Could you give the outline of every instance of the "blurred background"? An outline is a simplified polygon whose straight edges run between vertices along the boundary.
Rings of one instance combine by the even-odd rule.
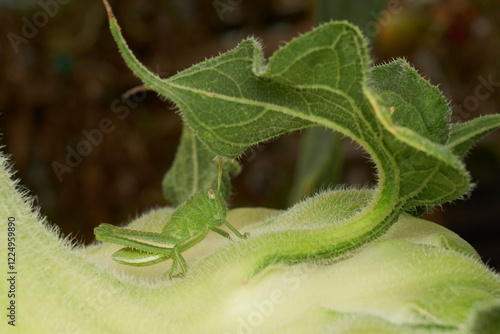
[[[120,224],[151,208],[170,204],[162,196],[161,181],[173,160],[181,133],[181,120],[170,102],[161,101],[154,93],[138,94],[124,100],[120,94],[140,84],[124,63],[110,34],[103,4],[98,0],[0,0],[0,128],[2,149],[10,155],[18,177],[37,199],[37,203],[50,222],[61,227],[63,233],[86,243],[94,241],[92,229],[102,222]],[[463,122],[481,115],[500,112],[500,2],[489,0],[358,0],[319,1],[313,0],[124,0],[111,2],[125,37],[139,59],[152,70],[165,77],[234,47],[245,37],[252,35],[261,40],[267,57],[287,41],[322,22],[332,19],[345,19],[357,24],[369,40],[373,62],[377,64],[399,57],[405,57],[452,102],[454,122]],[[374,186],[373,168],[364,152],[352,143],[325,130],[293,133],[250,149],[240,160],[242,171],[233,181],[233,194],[229,202],[230,207],[255,206],[286,208],[309,191],[341,185]],[[500,131],[496,131],[481,141],[467,157],[466,164],[477,186],[467,200],[444,205],[424,217],[454,231],[471,243],[490,266],[500,269]],[[72,167],[66,164],[67,155],[98,129],[106,117],[112,124],[80,160],[72,156]],[[306,148],[319,138],[324,143],[316,152]],[[312,159],[316,163],[314,170],[306,165]]]

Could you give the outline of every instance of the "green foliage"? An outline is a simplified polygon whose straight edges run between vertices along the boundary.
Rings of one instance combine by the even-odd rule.
[[[248,239],[233,243],[213,233],[182,254],[190,268],[184,279],[158,282],[159,275],[165,271],[161,264],[150,269],[124,267],[113,263],[110,255],[118,249],[116,245],[102,244],[85,249],[70,247],[32,211],[31,205],[15,185],[2,155],[0,174],[0,211],[19,220],[18,239],[19,272],[24,282],[18,301],[22,308],[22,332],[201,333],[249,332],[270,333],[338,332],[349,333],[495,333],[500,317],[500,277],[482,263],[473,248],[455,234],[435,224],[412,217],[405,213],[457,199],[470,190],[469,178],[461,159],[475,141],[500,125],[499,116],[495,115],[461,124],[449,124],[449,109],[441,94],[402,60],[370,69],[365,40],[356,28],[346,23],[327,23],[291,41],[266,61],[257,42],[252,39],[244,40],[236,49],[196,65],[167,79],[158,78],[137,61],[124,42],[115,19],[110,15],[111,30],[128,65],[149,87],[176,103],[189,127],[213,156],[237,157],[248,147],[295,129],[320,126],[335,130],[355,140],[370,154],[377,169],[378,183],[376,189],[327,191],[298,203],[285,212],[263,209],[238,209],[227,212],[227,221],[237,229],[251,233]],[[181,173],[192,173],[209,155],[187,147],[199,147],[190,133],[179,150],[173,174],[185,179],[190,192],[204,185]],[[160,233],[173,213],[171,209],[159,209],[136,219],[128,227]],[[179,193],[173,181],[167,181],[173,189],[174,201],[181,201],[189,192]],[[6,230],[7,219],[0,219],[0,229]],[[7,291],[7,280],[1,280],[0,289]],[[6,249],[2,248],[0,255],[7,259]]]
[[[467,122],[461,123],[451,124],[450,137],[446,146],[449,148],[456,154],[462,158],[467,152],[478,140],[491,131],[500,127],[500,115],[496,114],[494,115],[489,115],[480,117]]]
[[[372,157],[378,171],[379,184],[369,203],[354,216],[344,220],[345,230],[330,227],[307,235],[284,232],[285,243],[276,242],[273,250],[259,266],[257,271],[276,261],[295,261],[316,256],[339,256],[381,236],[403,211],[413,212],[459,198],[470,189],[469,177],[460,159],[445,145],[449,135],[449,108],[441,93],[422,78],[403,59],[371,69],[366,44],[358,29],[345,22],[333,22],[325,24],[293,40],[279,50],[268,60],[264,59],[260,45],[253,39],[246,39],[234,49],[216,57],[195,65],[167,79],[160,79],[138,62],[121,35],[119,26],[109,10],[111,30],[125,61],[132,70],[149,87],[178,105],[184,119],[202,142],[216,155],[234,158],[253,145],[293,130],[314,126],[321,126],[340,132],[358,142]]]
[[[302,135],[300,149],[293,185],[288,198],[289,204],[293,204],[317,190],[335,186],[340,183],[342,174],[342,137],[339,133],[332,131],[325,131],[321,128],[308,128]],[[388,13],[385,9],[386,0],[337,1],[320,0],[316,2],[316,21],[321,22],[336,20],[345,20],[359,27],[366,34],[373,34],[380,28],[378,20],[380,16],[386,21]]]

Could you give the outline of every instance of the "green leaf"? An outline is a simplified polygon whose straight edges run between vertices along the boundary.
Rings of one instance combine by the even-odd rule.
[[[315,191],[327,186],[332,187],[340,183],[342,172],[342,153],[341,134],[331,131],[325,131],[320,128],[309,128],[304,131],[301,138],[300,151],[292,189],[288,198],[288,203],[292,204]],[[363,32],[367,34],[373,33],[378,29],[377,25],[379,16],[388,12],[384,11],[386,0],[362,0],[356,1],[344,0],[338,1],[320,0],[315,3],[317,22],[322,22],[334,20],[345,20],[357,26],[365,28]]]
[[[213,153],[204,147],[203,143],[200,142],[192,132],[187,125],[184,125],[180,144],[172,166],[169,171],[165,174],[162,184],[163,191],[165,198],[175,205],[180,205],[197,192],[211,188],[217,188],[218,180],[218,161]],[[230,181],[230,175],[239,172],[239,164],[235,161],[226,159],[223,163],[223,170],[221,188],[222,193],[226,199],[229,197],[231,188]]]
[[[494,115],[488,115],[480,117],[464,123],[456,123],[451,125],[451,131],[447,146],[449,148],[456,154],[461,157],[465,156],[468,150],[480,139],[492,131],[500,127],[500,115],[496,114]]]
[[[436,143],[443,144],[447,142],[449,134],[450,110],[447,102],[442,94],[437,87],[433,86],[423,78],[404,60],[399,59],[390,63],[372,68],[369,75],[369,80],[372,90],[380,96],[386,106],[394,106],[395,110],[391,116],[394,125],[405,127],[426,138]]]
[[[385,65],[375,67],[370,71],[369,80],[372,90],[376,92],[385,105],[393,107],[393,112],[387,120],[396,139],[400,140],[408,145],[401,145],[393,151],[394,157],[399,168],[402,182],[400,188],[400,201],[407,200],[406,207],[411,210],[419,206],[431,206],[445,202],[444,198],[452,199],[458,197],[469,189],[469,181],[462,163],[452,152],[443,146],[448,139],[449,123],[450,119],[448,103],[438,89],[425,80],[405,61],[400,59]]]
[[[343,218],[340,227],[329,226],[313,231],[287,231],[282,237],[285,241],[272,249],[257,266],[256,273],[275,261],[296,261],[313,257],[338,256],[348,253],[383,235],[401,213],[435,205],[459,198],[470,189],[469,177],[462,162],[445,144],[449,135],[449,113],[447,104],[441,94],[402,60],[370,70],[370,66],[366,42],[357,28],[345,22],[330,22],[292,40],[266,61],[259,43],[251,38],[243,41],[235,49],[195,65],[167,79],[160,79],[139,62],[128,47],[109,8],[111,31],[128,66],[150,87],[164,97],[170,99],[179,107],[183,117],[203,143],[217,155],[235,158],[251,146],[285,133],[307,127],[320,126],[335,130],[355,140],[370,154],[378,172],[378,185],[366,205],[356,215]]]

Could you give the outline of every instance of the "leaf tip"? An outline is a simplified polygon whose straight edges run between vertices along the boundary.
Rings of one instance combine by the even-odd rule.
[[[109,0],[103,0],[103,2],[105,6],[108,16],[109,22],[110,20],[110,24],[116,22],[116,19],[114,15],[110,5],[108,1]],[[119,30],[119,29],[118,25],[114,24],[115,28],[115,29]]]

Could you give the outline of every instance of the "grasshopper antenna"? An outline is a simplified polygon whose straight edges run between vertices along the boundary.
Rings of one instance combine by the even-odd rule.
[[[218,191],[222,190],[221,189],[222,172],[223,158],[222,156],[219,156],[219,165],[218,182]]]

